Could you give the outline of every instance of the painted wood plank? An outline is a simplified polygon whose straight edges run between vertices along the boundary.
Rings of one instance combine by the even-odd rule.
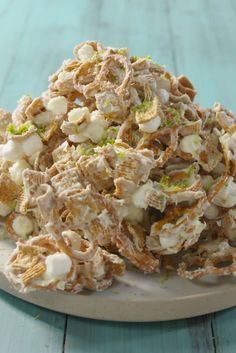
[[[16,53],[18,52],[22,37],[24,33],[26,25],[32,9],[32,6],[30,6],[30,0],[14,1],[12,2],[8,0],[1,0],[0,5],[0,51],[1,55],[0,62],[0,107],[9,102],[12,93],[8,86],[10,73],[15,64]],[[5,90],[8,96],[7,101],[2,99],[2,94]],[[17,85],[19,90],[19,82]]]
[[[175,48],[178,73],[184,73],[192,80],[198,92],[197,100],[202,104],[206,106],[212,106],[214,102],[219,101],[230,108],[236,110],[235,89],[235,64],[236,50],[235,39],[236,25],[235,18],[236,12],[232,5],[236,5],[236,1],[205,0],[191,1],[187,2],[183,0],[167,0],[166,3],[170,14],[173,36],[173,44]]]
[[[0,105],[13,108],[17,99],[25,92],[40,93],[46,86],[46,81],[49,73],[54,71],[64,58],[71,56],[71,49],[76,42],[88,39],[98,39],[108,45],[127,46],[136,54],[145,55],[150,54],[161,63],[165,63],[173,71],[184,72],[192,78],[200,92],[198,101],[207,105],[212,104],[214,100],[221,100],[233,108],[233,88],[235,47],[232,34],[235,33],[235,7],[230,9],[229,2],[216,1],[212,2],[198,1],[187,2],[178,0],[172,1],[161,1],[123,0],[71,1],[68,7],[68,1],[42,0],[31,7],[28,0],[13,3],[6,0],[1,0],[0,9],[0,25],[1,35],[4,40],[0,41],[0,52],[5,54],[1,57],[0,74]],[[113,324],[80,319],[70,318],[68,322],[68,337],[66,343],[66,352],[111,352],[150,352],[155,351],[172,352],[174,346],[175,352],[212,352],[211,325],[209,317],[199,319],[185,320],[171,323],[151,324]],[[21,351],[26,352],[39,345],[39,352],[61,352],[64,317],[47,311],[43,311],[44,320],[33,319],[33,313],[37,316],[39,308],[20,302],[1,293],[0,309],[7,326],[1,330],[5,342],[2,350],[6,353]],[[219,332],[229,325],[229,320],[233,320],[233,316],[226,314],[223,328],[218,323],[214,326]],[[10,331],[15,332],[17,327],[18,346],[11,341]],[[233,352],[228,341],[218,340],[223,353],[225,345]],[[31,335],[30,345],[25,338],[28,331]],[[113,339],[115,343],[114,347],[108,345]],[[222,83],[227,76],[227,85]],[[42,346],[39,342],[47,342]],[[14,22],[14,27],[8,24]],[[62,320],[58,328],[58,321]],[[206,5],[208,9],[204,13]],[[28,310],[31,314],[25,314]]]
[[[216,313],[214,316],[213,324],[215,344],[216,348],[216,353],[235,353],[236,351],[236,308],[235,308]]]
[[[29,353],[59,353],[63,352],[64,333],[65,323],[65,315],[60,314],[49,311],[16,299],[13,297],[1,291],[0,292],[0,311],[1,315],[0,326],[0,332],[1,346],[0,351],[4,353],[16,353],[20,352]]]
[[[214,353],[213,342],[211,338],[211,330],[210,321],[207,316],[200,318],[170,322],[137,324],[129,323],[115,323],[80,319],[71,317],[68,322],[65,346],[65,353],[74,353],[78,352],[85,353],[89,353],[93,352],[100,353],[154,353],[154,352],[169,353],[175,352],[176,353]]]

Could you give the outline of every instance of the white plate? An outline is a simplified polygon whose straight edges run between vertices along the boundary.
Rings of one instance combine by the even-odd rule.
[[[9,285],[2,272],[4,263],[12,248],[12,244],[7,241],[0,241],[0,289],[26,301],[49,309],[72,315],[96,319],[119,321],[157,321],[177,319],[191,317],[216,311],[231,307],[236,305],[236,278],[232,276],[224,278],[209,278],[202,281],[197,281],[193,282],[181,279],[177,276],[173,275],[166,279],[164,274],[145,275],[133,269],[128,270],[126,274],[121,278],[117,278],[113,286],[103,292],[91,292],[87,291],[79,294],[67,294],[60,292],[32,292],[28,294],[21,294],[17,292]]]

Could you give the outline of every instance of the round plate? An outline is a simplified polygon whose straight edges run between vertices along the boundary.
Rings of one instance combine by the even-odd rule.
[[[138,322],[151,321],[159,321],[177,319],[196,316],[224,309],[236,305],[236,279],[234,276],[217,278],[209,278],[199,281],[191,281],[185,280],[175,275],[166,276],[166,274],[161,274],[145,275],[132,268],[128,270],[124,276],[116,279],[112,287],[102,292],[93,292],[87,291],[77,294],[69,294],[61,292],[49,292],[43,291],[33,292],[26,294],[19,293],[12,288],[7,281],[2,273],[4,264],[13,247],[9,241],[0,240],[0,289],[26,301],[49,309],[64,313],[88,318],[118,321],[134,321]]]

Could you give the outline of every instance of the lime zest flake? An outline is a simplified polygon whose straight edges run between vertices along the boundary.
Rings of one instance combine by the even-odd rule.
[[[139,57],[135,55],[130,57],[130,61],[133,62],[137,61]]]
[[[124,151],[120,151],[116,153],[119,158],[125,158],[126,157],[126,153]]]
[[[7,127],[7,132],[11,135],[21,135],[27,132],[30,128],[30,127],[34,126],[29,122],[27,122],[22,124],[18,126],[17,127],[14,123],[10,123]]]
[[[107,99],[106,101],[105,99],[104,106],[106,109],[110,104],[111,106],[112,101],[111,103],[111,100]]]
[[[196,171],[196,166],[197,165],[193,164],[191,166],[187,168],[186,173],[188,176],[192,176]]]
[[[175,119],[175,121],[179,123],[180,121],[180,112],[175,108],[170,106],[169,108],[168,106],[167,112],[171,114],[170,115]]]
[[[102,147],[107,145],[109,144],[113,145],[115,143],[115,139],[113,138],[105,138],[107,139],[103,139],[99,142],[98,146]]]
[[[144,100],[141,104],[134,106],[131,108],[131,111],[136,113],[137,112],[145,112],[149,110],[147,109],[150,109],[153,103],[153,101],[149,100]]]
[[[168,189],[171,191],[179,191],[183,189],[188,188],[190,185],[189,181],[185,179],[183,179],[173,182],[171,182],[171,180],[170,176],[165,175],[163,176],[162,176],[159,182],[160,187],[163,189]]]
[[[46,131],[46,127],[38,127],[37,130],[37,132],[41,138],[45,133]]]
[[[83,146],[80,146],[79,151],[80,155],[83,156],[87,156],[94,155],[95,153],[95,149],[94,151],[95,146],[94,146],[90,144],[91,145],[85,146],[87,147]]]
[[[180,113],[176,108],[172,107],[168,107],[167,110],[168,117],[165,117],[162,121],[161,127],[173,127],[175,125],[179,125],[181,121],[180,114]]]
[[[121,48],[118,50],[118,54],[124,56],[128,53],[127,52],[126,48]]]
[[[117,127],[113,127],[109,130],[112,130],[110,131],[116,134],[118,133],[119,128]]]

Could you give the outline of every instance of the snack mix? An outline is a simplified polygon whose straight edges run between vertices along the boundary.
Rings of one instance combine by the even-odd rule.
[[[22,97],[13,113],[0,109],[0,209],[1,221],[7,236],[17,244],[5,267],[5,274],[10,283],[19,291],[24,292],[41,289],[78,292],[84,289],[99,291],[110,287],[115,276],[123,275],[128,262],[144,273],[159,272],[162,268],[175,270],[181,277],[192,280],[207,275],[229,275],[236,272],[236,122],[236,116],[218,103],[211,109],[205,109],[194,102],[196,91],[186,76],[176,77],[149,57],[130,56],[127,49],[106,47],[97,42],[89,41],[78,45],[74,49],[74,59],[65,60],[59,69],[49,79],[48,89],[36,98],[26,95]]]

